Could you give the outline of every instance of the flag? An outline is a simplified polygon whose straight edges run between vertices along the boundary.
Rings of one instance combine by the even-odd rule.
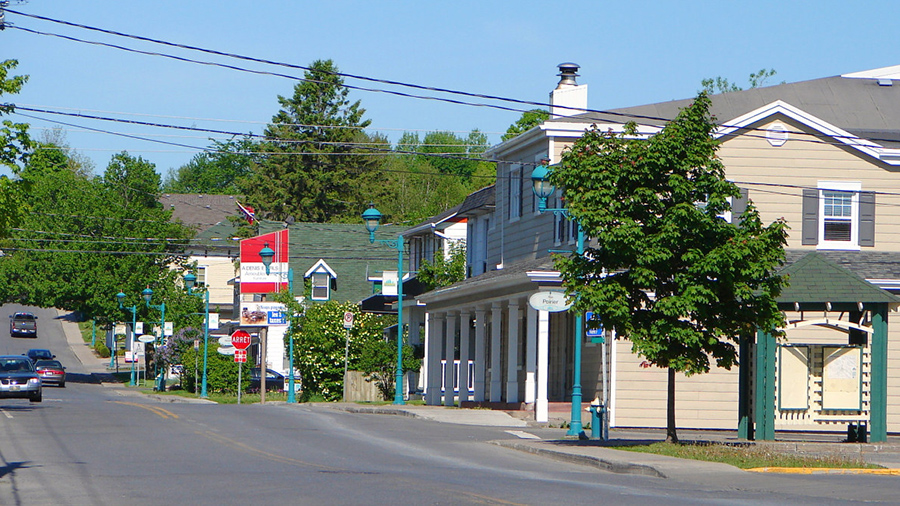
[[[237,200],[236,203],[240,209],[243,213],[248,223],[253,224],[255,220],[255,209],[249,206],[244,206],[240,204]]]

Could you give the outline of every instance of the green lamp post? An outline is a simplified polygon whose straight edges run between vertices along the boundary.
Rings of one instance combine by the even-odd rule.
[[[573,357],[573,382],[571,404],[571,417],[570,426],[566,435],[583,437],[583,427],[581,415],[582,393],[581,381],[582,329],[583,317],[578,311],[575,316],[575,337]],[[548,159],[544,159],[542,164],[534,168],[531,175],[533,192],[539,200],[538,207],[540,212],[552,212],[558,215],[569,217],[568,210],[564,208],[547,208],[547,200],[556,189],[549,180],[551,172]],[[577,227],[576,254],[581,256],[584,252],[584,237],[583,230],[578,221],[574,220]]]
[[[120,292],[116,295],[118,302],[119,308],[131,312],[133,317],[132,326],[132,344],[135,338],[136,318],[137,304],[130,307],[122,305],[127,294]],[[134,355],[132,349],[132,354],[130,386],[136,386],[136,371],[135,366],[136,358]]]
[[[374,234],[383,215],[374,207],[374,204],[369,204],[369,208],[362,213],[362,218],[369,233],[369,240],[371,244],[377,242],[391,247],[395,247],[398,253],[398,262],[397,266],[398,274],[398,298],[397,309],[398,313],[397,350],[395,381],[395,396],[393,404],[400,405],[405,404],[403,393],[403,367],[402,354],[403,332],[403,261],[404,243],[403,236],[399,234],[396,240],[375,239]]]
[[[194,289],[197,277],[193,273],[189,273],[184,276],[185,285],[189,294],[203,299],[205,304],[204,342],[203,368],[200,397],[204,399],[208,397],[207,389],[208,353],[209,323],[209,290],[207,289],[197,293]]]
[[[294,340],[291,326],[288,327],[289,341],[289,371],[287,403],[296,403],[295,390],[294,367]],[[276,253],[266,242],[258,254],[265,267],[267,276],[270,274],[270,267]],[[293,296],[293,278],[294,276],[292,267],[288,267],[288,287],[290,295]]]
[[[151,304],[152,297],[154,292],[148,287],[142,291],[142,295],[148,308],[161,310],[161,323],[160,321],[161,334],[158,346],[162,344],[165,332],[165,304],[163,301],[158,305]],[[157,370],[157,391],[164,391],[166,378],[165,369],[164,367]]]

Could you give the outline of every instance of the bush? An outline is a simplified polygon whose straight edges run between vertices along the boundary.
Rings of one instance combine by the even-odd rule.
[[[111,355],[110,349],[102,342],[97,342],[95,346],[96,351],[101,358],[109,358]]]

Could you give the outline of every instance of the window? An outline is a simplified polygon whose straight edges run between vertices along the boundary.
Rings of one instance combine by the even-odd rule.
[[[515,165],[510,169],[509,178],[508,204],[509,208],[509,221],[517,220],[521,216],[522,206],[521,192],[522,182],[522,170],[520,165]]]
[[[195,285],[199,287],[206,287],[207,267],[203,266],[199,266],[196,270],[196,280]]]
[[[330,287],[331,277],[326,273],[313,273],[311,277],[311,300],[329,300],[330,294]]]
[[[820,249],[834,249],[853,250],[863,247],[874,247],[874,230],[875,192],[861,192],[861,182],[820,182],[817,189],[803,189],[803,212],[802,245],[815,245]]]

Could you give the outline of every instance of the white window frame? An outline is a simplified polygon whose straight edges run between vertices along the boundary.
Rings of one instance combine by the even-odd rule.
[[[207,266],[198,266],[196,269],[196,277],[195,286],[199,287],[203,287],[207,286]]]
[[[325,301],[330,300],[330,292],[331,276],[326,272],[315,272],[310,275],[311,293],[311,300],[320,301]],[[326,297],[316,296],[317,289],[321,290],[321,288],[325,288]],[[324,284],[320,283],[324,280]]]
[[[517,164],[512,166],[509,171],[508,188],[508,205],[509,207],[508,218],[510,222],[516,221],[520,219],[522,212],[522,197],[521,193],[522,185],[522,166]]]
[[[818,224],[818,239],[817,249],[844,250],[859,250],[859,234],[860,220],[859,197],[862,187],[861,182],[831,181],[819,181],[818,186],[819,193]],[[845,220],[850,222],[850,237],[848,241],[826,240],[825,235],[825,226],[826,218],[825,214],[826,204],[825,193],[829,191],[847,193],[851,194],[850,212],[851,216]]]

